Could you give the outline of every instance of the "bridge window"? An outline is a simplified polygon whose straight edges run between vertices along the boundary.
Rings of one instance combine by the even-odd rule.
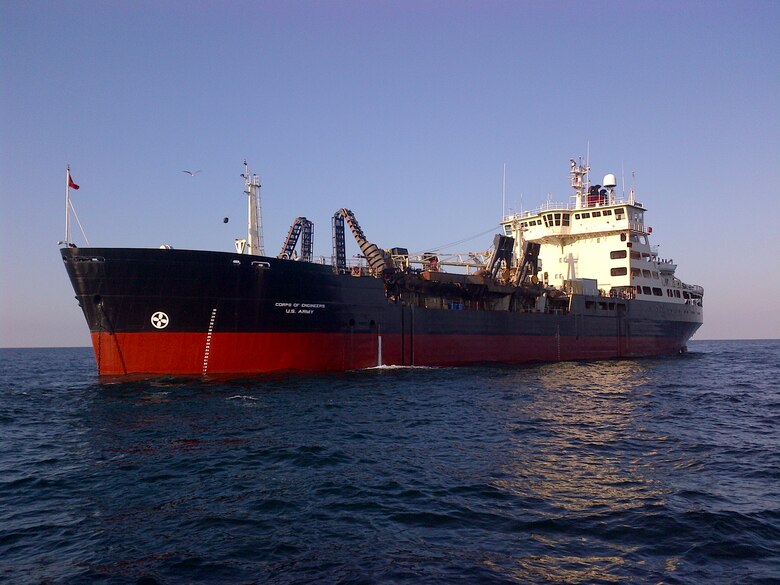
[[[612,215],[612,211],[610,210],[604,210],[603,213],[604,216]]]
[[[561,226],[561,214],[559,213],[555,213],[554,216],[554,225],[557,226]]]
[[[595,217],[599,217],[601,216],[601,212],[599,211],[594,211],[593,213],[592,211],[592,216]]]
[[[643,294],[650,295],[652,294],[651,289],[651,287],[647,286],[643,286],[642,288],[643,290]]]
[[[619,251],[614,251],[610,252],[610,258],[613,259],[622,259],[627,257],[627,251],[625,250],[617,250]]]
[[[658,296],[663,296],[663,294],[662,289],[657,287],[653,287],[652,292],[653,290],[653,295]]]
[[[570,214],[566,213],[567,214],[563,214],[562,218],[563,224],[561,225],[566,226],[570,226]]]
[[[583,220],[584,219],[590,218],[590,213],[583,213],[582,216]]]
[[[631,268],[631,273],[632,277],[637,277],[641,276],[641,270],[637,268]]]
[[[627,268],[625,267],[618,267],[616,268],[612,268],[611,271],[611,275],[614,276],[622,276],[627,274]]]

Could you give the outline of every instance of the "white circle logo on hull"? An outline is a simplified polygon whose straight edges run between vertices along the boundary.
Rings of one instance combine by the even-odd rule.
[[[169,323],[169,318],[167,314],[161,311],[159,311],[154,313],[151,317],[151,324],[157,329],[163,329],[167,327]]]

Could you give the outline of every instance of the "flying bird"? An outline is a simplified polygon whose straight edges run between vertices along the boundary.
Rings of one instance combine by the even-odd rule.
[[[183,170],[180,172],[186,173],[193,177],[200,172],[201,172],[201,170],[193,171],[187,170]]]

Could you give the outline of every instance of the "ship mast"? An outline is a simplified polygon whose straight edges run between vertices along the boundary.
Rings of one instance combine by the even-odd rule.
[[[587,164],[583,165],[580,157],[579,163],[573,159],[570,160],[570,166],[571,186],[575,191],[576,203],[575,207],[579,209],[586,207],[584,197],[586,196],[589,185],[589,180],[588,175],[590,168]]]
[[[262,235],[262,219],[260,189],[260,180],[258,175],[250,173],[246,160],[244,160],[245,171],[241,176],[245,179],[246,189],[245,193],[248,197],[248,228],[246,244],[246,253],[250,255],[264,255],[264,249]]]

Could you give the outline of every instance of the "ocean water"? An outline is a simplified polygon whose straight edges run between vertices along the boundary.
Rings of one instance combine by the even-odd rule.
[[[471,368],[388,368],[318,376],[290,375],[228,381],[159,380],[101,384],[89,349],[0,349],[0,581],[22,583],[780,583],[780,341],[703,341],[690,343],[690,354],[666,358]]]

